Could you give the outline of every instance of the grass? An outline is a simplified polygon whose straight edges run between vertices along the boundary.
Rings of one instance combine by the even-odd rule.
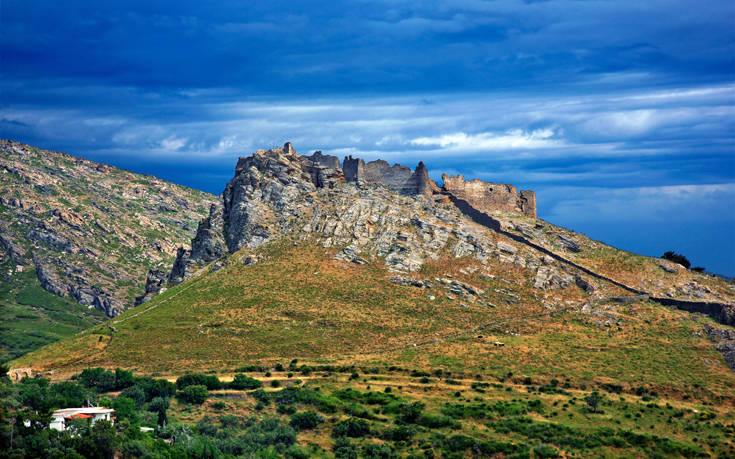
[[[673,405],[659,398],[649,402],[635,395],[602,394],[602,401],[594,413],[584,400],[591,390],[568,389],[563,395],[537,392],[538,387],[507,382],[490,384],[484,393],[471,391],[472,379],[461,379],[446,387],[442,377],[428,387],[416,383],[409,370],[382,371],[366,382],[350,379],[348,371],[314,375],[298,385],[283,390],[231,391],[213,391],[205,404],[196,406],[173,402],[169,417],[171,421],[210,426],[213,435],[221,421],[222,426],[235,424],[237,420],[279,418],[285,423],[313,412],[320,420],[298,433],[298,444],[318,457],[328,457],[338,446],[348,444],[358,450],[372,444],[385,444],[398,456],[429,450],[436,457],[463,457],[471,453],[486,457],[499,452],[528,458],[531,451],[543,446],[565,457],[685,457],[730,456],[735,449],[735,439],[731,437],[732,411],[703,416],[700,407],[693,403],[677,402]],[[293,385],[284,372],[273,371],[272,377]],[[392,387],[391,393],[385,393],[385,387]],[[534,457],[543,457],[539,449]]]
[[[528,376],[541,383],[555,379],[567,381],[574,388],[613,382],[627,390],[643,385],[673,398],[690,397],[717,403],[729,397],[735,378],[711,343],[697,334],[708,319],[645,302],[616,307],[619,326],[604,328],[565,302],[583,297],[580,289],[558,292],[557,314],[539,305],[521,270],[500,265],[492,267],[495,277],[461,274],[462,262],[454,266],[440,258],[430,268],[486,290],[481,298],[498,306],[491,308],[466,300],[449,301],[439,288],[430,290],[394,285],[380,262],[357,267],[336,262],[318,245],[303,244],[296,246],[286,241],[264,248],[259,264],[244,266],[238,260],[245,254],[234,254],[220,271],[181,284],[141,307],[127,312],[114,321],[115,334],[105,326],[96,326],[72,338],[20,358],[13,365],[72,372],[90,365],[131,367],[139,371],[177,374],[187,371],[231,371],[248,363],[269,365],[292,360],[331,364],[356,363],[366,367],[434,369],[499,378],[511,371],[514,379]],[[493,291],[499,287],[515,292],[516,300],[503,302],[504,295]]]
[[[37,280],[33,269],[27,269],[20,273],[16,273],[4,279],[0,288],[0,309],[3,320],[0,329],[2,337],[0,341],[0,361],[10,360],[45,345],[73,335],[103,321],[105,316],[102,312],[82,306],[70,299],[56,296],[44,290]],[[4,276],[11,265],[3,264]]]
[[[54,152],[20,147],[4,149],[0,157],[0,168],[11,166],[12,173],[0,174],[0,194],[21,199],[23,206],[0,205],[0,231],[20,252],[13,264],[23,265],[28,272],[36,261],[57,272],[65,284],[97,286],[126,307],[132,307],[135,297],[143,292],[147,270],[154,266],[170,267],[175,257],[175,246],[188,243],[195,232],[198,220],[207,214],[214,196],[147,176],[112,168],[99,168],[99,164]],[[2,297],[3,319],[3,339],[0,359],[12,358],[99,322],[96,311],[77,321],[82,307],[43,293],[32,276],[14,276],[13,291]],[[68,251],[28,238],[29,232],[39,228],[70,241],[72,246]],[[159,211],[160,205],[177,211],[164,214]],[[21,282],[28,282],[28,289],[21,288]],[[159,243],[165,250],[158,250]]]

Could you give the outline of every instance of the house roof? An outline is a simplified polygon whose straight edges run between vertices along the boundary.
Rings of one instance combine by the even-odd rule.
[[[100,407],[80,407],[76,408],[67,408],[54,411],[53,416],[56,417],[69,417],[82,414],[91,416],[95,415],[111,413],[115,412],[115,410],[110,408]]]

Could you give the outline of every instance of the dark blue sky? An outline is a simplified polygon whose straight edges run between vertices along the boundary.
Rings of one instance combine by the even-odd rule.
[[[540,217],[628,250],[654,256],[673,249],[713,271],[735,276],[735,3],[731,1],[512,1],[508,0],[311,2],[307,1],[234,2],[140,1],[112,2],[34,2],[2,0],[0,11],[0,136],[103,161],[216,193],[232,178],[236,157],[290,140],[301,154],[320,149],[329,154],[382,158],[413,166],[423,159],[436,179],[445,171],[536,190]]]

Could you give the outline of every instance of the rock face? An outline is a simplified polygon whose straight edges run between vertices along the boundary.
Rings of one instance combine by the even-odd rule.
[[[233,253],[243,248],[255,248],[276,237],[286,235],[298,239],[316,238],[324,247],[338,247],[337,259],[359,264],[368,263],[367,257],[380,257],[394,271],[414,271],[419,269],[426,259],[438,257],[443,250],[450,250],[455,257],[473,257],[483,261],[495,258],[522,266],[538,266],[541,262],[524,253],[509,242],[497,244],[481,230],[466,224],[458,210],[450,205],[436,205],[431,196],[440,189],[429,179],[425,165],[420,162],[415,171],[379,160],[366,163],[362,160],[346,157],[341,170],[333,158],[318,152],[311,156],[299,156],[288,142],[283,148],[257,151],[252,156],[239,158],[234,177],[224,189],[220,202],[213,206],[208,217],[200,224],[190,250],[180,249],[169,278],[170,282],[177,283],[189,277],[199,268],[214,261],[224,253]]]
[[[535,192],[528,190],[523,190],[519,193],[515,187],[511,185],[487,183],[477,179],[467,182],[462,175],[454,176],[448,176],[444,174],[442,178],[443,182],[443,190],[457,198],[465,201],[481,212],[490,213],[496,212],[517,213],[536,218],[537,214]]]
[[[8,140],[0,140],[0,250],[16,265],[34,269],[39,282],[44,289],[54,294],[71,298],[83,305],[98,309],[111,318],[134,304],[135,296],[143,292],[146,273],[151,266],[169,267],[175,258],[177,247],[191,240],[197,223],[206,213],[216,196],[163,181],[154,177],[136,174],[62,153],[43,150]],[[202,246],[197,249],[204,252],[213,248]]]
[[[166,272],[161,270],[149,270],[149,271],[146,277],[145,291],[140,297],[136,297],[135,304],[136,306],[149,301],[163,289],[168,279],[168,276]]]

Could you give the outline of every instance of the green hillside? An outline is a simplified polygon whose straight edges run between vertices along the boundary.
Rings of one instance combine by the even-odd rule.
[[[77,332],[134,306],[136,298],[145,294],[146,275],[150,269],[167,269],[173,261],[178,247],[188,244],[201,218],[206,214],[214,196],[149,176],[130,172],[63,153],[40,149],[8,140],[0,140],[0,282],[2,317],[0,344],[0,361],[5,361]]]
[[[175,286],[141,307],[12,362],[12,366],[55,371],[55,378],[65,378],[90,366],[119,367],[173,379],[196,370],[228,380],[241,371],[264,382],[275,399],[240,391],[213,391],[204,406],[175,402],[170,409],[171,421],[205,425],[225,414],[263,419],[275,416],[288,424],[290,411],[280,409],[276,387],[295,384],[328,397],[327,405],[298,402],[293,407],[302,411],[316,408],[328,422],[315,430],[299,433],[297,444],[316,456],[331,457],[338,445],[334,431],[346,419],[363,418],[371,431],[347,442],[358,452],[377,441],[397,453],[432,449],[448,458],[478,443],[489,451],[522,452],[544,458],[543,444],[568,456],[687,457],[731,452],[735,408],[732,393],[735,376],[700,330],[713,320],[648,302],[600,304],[614,324],[606,327],[576,306],[587,294],[579,288],[555,292],[558,308],[540,307],[525,271],[500,263],[472,275],[473,260],[442,258],[426,265],[415,279],[450,278],[485,291],[475,302],[448,298],[447,289],[396,285],[380,262],[359,266],[338,262],[319,245],[284,241],[266,246],[256,253],[262,261],[247,266],[241,261],[252,252],[241,251],[226,258],[219,269]],[[404,422],[386,406],[368,403],[371,391],[384,392],[388,386],[403,404],[419,402],[425,406],[423,421]],[[415,432],[407,442],[387,440],[380,433],[406,424]],[[602,394],[601,414],[591,411],[585,400],[594,390]]]
[[[104,321],[105,317],[104,313],[81,305],[67,298],[59,297],[44,290],[38,281],[34,270],[30,269],[17,273],[15,264],[3,263],[0,266],[0,279],[0,315],[3,319],[0,328],[0,361],[11,360],[29,351],[66,337]],[[8,275],[11,270],[14,274]]]
[[[735,377],[707,339],[697,333],[710,319],[646,302],[638,302],[618,307],[611,303],[608,309],[614,326],[602,326],[574,305],[586,295],[580,288],[558,292],[556,309],[541,307],[522,271],[499,263],[492,274],[467,275],[459,271],[471,261],[441,259],[426,267],[421,277],[431,279],[439,273],[485,290],[481,303],[448,298],[446,288],[425,289],[391,283],[390,276],[379,263],[353,267],[334,260],[319,246],[284,242],[264,248],[262,262],[246,266],[238,261],[245,253],[233,254],[223,268],[174,287],[140,308],[121,315],[109,324],[93,327],[68,340],[41,349],[13,362],[13,366],[30,366],[43,370],[77,371],[89,366],[120,366],[142,372],[179,374],[189,370],[228,372],[247,363],[269,364],[292,358],[314,362],[377,365],[411,365],[420,368],[442,368],[467,372],[514,373],[551,379],[563,377],[578,384],[612,380],[625,385],[650,384],[670,393],[702,392],[714,397],[727,395]]]

